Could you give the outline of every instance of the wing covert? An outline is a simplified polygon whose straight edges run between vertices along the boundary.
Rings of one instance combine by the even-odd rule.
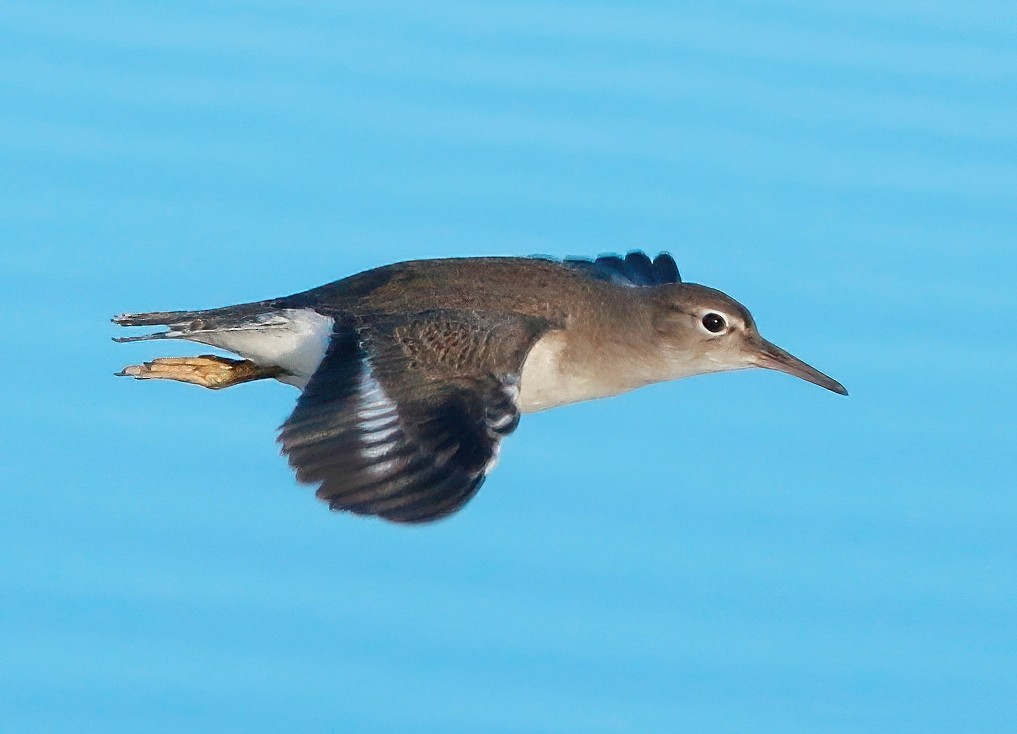
[[[316,494],[334,509],[379,516],[399,523],[434,520],[456,512],[475,494],[496,462],[502,438],[518,426],[518,373],[525,355],[543,326],[526,318],[468,313],[431,312],[407,318],[377,318],[364,323],[338,323],[325,356],[281,430],[279,440],[299,481],[320,485]]]

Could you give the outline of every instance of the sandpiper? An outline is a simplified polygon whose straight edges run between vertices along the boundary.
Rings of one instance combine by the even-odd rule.
[[[218,389],[270,377],[301,389],[296,408],[281,427],[279,441],[299,481],[319,486],[316,494],[333,508],[408,523],[434,520],[456,512],[475,494],[496,463],[501,441],[516,428],[521,414],[618,394],[652,383],[708,373],[759,367],[782,371],[846,396],[844,386],[761,337],[747,308],[718,290],[682,281],[672,256],[631,252],[624,257],[609,255],[594,260],[504,257],[421,260],[387,265],[291,296],[207,310],[122,314],[112,320],[122,326],[166,326],[169,330],[115,340],[183,339],[227,350],[243,359],[211,355],[159,359],[124,368],[119,375],[143,379],[167,379]]]

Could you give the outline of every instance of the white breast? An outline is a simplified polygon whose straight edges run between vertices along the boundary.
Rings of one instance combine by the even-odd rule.
[[[535,412],[571,403],[619,394],[645,383],[641,380],[633,381],[632,374],[598,365],[567,362],[563,359],[566,345],[565,335],[561,332],[552,332],[542,336],[531,349],[525,360],[521,371],[518,404],[519,410],[524,413]]]

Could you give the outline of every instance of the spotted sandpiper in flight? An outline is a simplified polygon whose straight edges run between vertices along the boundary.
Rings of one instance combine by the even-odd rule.
[[[279,440],[299,480],[319,486],[316,494],[333,508],[405,523],[434,520],[458,511],[475,493],[495,465],[502,439],[516,428],[521,413],[534,412],[574,402],[610,396],[652,383],[708,373],[759,367],[785,372],[841,394],[848,394],[838,382],[762,338],[748,310],[726,294],[705,286],[682,282],[672,256],[631,252],[626,257],[603,256],[596,259],[474,258],[411,261],[385,266],[288,297],[207,310],[123,314],[112,320],[122,326],[168,326],[166,331],[116,340],[182,339],[218,347],[243,357],[238,360],[213,355],[159,359],[126,368],[118,374],[143,379],[169,379],[216,389],[270,377],[301,389],[295,409],[282,426]]]

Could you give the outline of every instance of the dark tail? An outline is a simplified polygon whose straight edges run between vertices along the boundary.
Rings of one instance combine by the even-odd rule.
[[[201,318],[205,311],[171,311],[165,312],[129,313],[116,315],[110,320],[118,325],[127,327],[136,326],[175,325],[190,322]]]
[[[278,308],[273,301],[263,301],[219,308],[194,311],[178,311],[119,314],[111,318],[112,322],[120,326],[128,327],[143,326],[168,326],[170,330],[146,335],[114,338],[118,342],[126,342],[178,337],[197,332],[203,332],[237,328],[270,315]]]

